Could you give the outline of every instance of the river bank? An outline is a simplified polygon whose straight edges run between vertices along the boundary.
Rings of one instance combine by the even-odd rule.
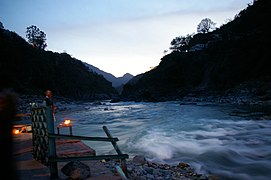
[[[157,180],[172,179],[195,180],[199,180],[218,179],[214,176],[208,176],[203,174],[199,174],[194,171],[188,164],[180,162],[177,166],[171,166],[167,164],[161,164],[147,161],[144,157],[140,156],[136,156],[126,161],[127,167],[127,179],[136,180],[140,179],[141,180],[153,179]],[[13,153],[15,161],[16,169],[17,176],[19,180],[33,180],[38,178],[42,180],[50,179],[50,173],[48,167],[33,159],[32,154],[32,137],[31,133],[22,133],[13,136],[14,144],[14,149]],[[125,179],[119,175],[116,170],[116,166],[121,166],[119,161],[109,161],[103,160],[101,161],[81,161],[85,164],[90,167],[91,173],[90,171],[91,177],[90,177],[84,179],[91,180],[104,180],[108,179],[115,180]],[[83,156],[87,151],[93,154],[93,149],[88,148],[83,142],[80,141],[76,142],[65,142],[57,143],[57,152],[59,155],[63,155],[63,153],[71,153]],[[67,164],[62,162],[58,164],[59,179],[67,179],[68,177],[62,173],[61,169]]]
[[[200,102],[223,104],[242,105],[254,106],[265,107],[271,106],[271,83],[263,81],[255,81],[251,80],[243,83],[237,86],[223,91],[221,90],[207,90],[203,87],[192,90],[182,93],[181,91],[179,95],[174,95],[171,97],[165,98],[161,93],[161,97],[157,98],[154,102],[175,101],[180,101],[180,103],[195,102],[195,103]],[[42,104],[43,96],[39,95],[32,95],[18,94],[18,111],[22,113],[30,112],[31,107],[30,103]],[[58,108],[57,111],[64,111],[71,106],[80,104],[85,103],[91,102],[87,100],[80,100],[80,101],[72,99],[59,96],[54,96],[53,98]],[[109,99],[110,102],[131,101],[140,102],[140,99],[132,99],[134,100],[127,99],[123,99],[121,97],[117,98]],[[94,103],[94,104],[99,105],[102,100],[98,100],[96,101],[90,101]],[[147,102],[152,102],[151,100]]]
[[[180,101],[155,103],[137,102],[126,102],[110,103],[110,101],[99,102],[79,102],[63,103],[59,104],[63,110],[57,112],[58,120],[68,117],[73,121],[73,130],[74,134],[90,136],[95,135],[101,135],[99,130],[103,124],[108,126],[113,135],[120,139],[119,146],[122,151],[133,157],[137,155],[145,156],[149,162],[159,162],[159,164],[170,164],[171,167],[177,167],[181,161],[187,164],[196,169],[196,172],[204,174],[215,174],[219,177],[254,179],[256,178],[265,179],[270,176],[269,169],[270,158],[269,154],[270,140],[268,139],[270,132],[270,116],[261,112],[261,106],[256,105],[244,105],[198,101]],[[137,174],[149,172],[156,172],[156,170],[149,170],[148,163],[139,169]],[[103,145],[100,149],[102,153],[109,152],[109,148]],[[245,109],[249,106],[257,109]],[[146,167],[148,170],[141,171]],[[89,144],[90,147],[97,147]]]
[[[180,99],[174,100],[180,102],[180,105],[194,104],[194,105],[203,103],[222,104],[226,104],[240,106],[246,106],[251,112],[255,111],[259,112],[260,110],[263,114],[262,119],[271,119],[271,98],[267,95],[260,95],[260,93],[256,94],[257,93],[251,90],[235,89],[236,90],[231,90],[223,93],[219,92],[210,92],[206,93],[202,92],[192,92],[188,94],[180,100]],[[84,108],[84,104],[87,103],[87,104],[91,103],[94,105],[103,105],[103,101],[91,101],[93,102],[85,101],[78,101],[71,99],[57,96],[53,98],[57,108],[55,112],[60,112],[67,111],[79,108]],[[31,104],[36,103],[34,104],[41,105],[44,97],[36,95],[18,95],[17,114],[27,115],[31,113]],[[29,117],[25,116],[18,116],[16,120],[25,121],[29,121]],[[111,104],[116,103],[111,101],[113,100],[108,100]],[[235,115],[241,115],[243,114],[237,113]],[[121,102],[120,100],[116,102]]]
[[[127,160],[127,179],[135,180],[140,179],[140,180],[149,179],[164,179],[174,179],[195,180],[199,179],[201,180],[216,179],[216,176],[210,176],[203,174],[196,173],[195,171],[189,164],[182,162],[175,166],[167,164],[164,164],[148,161],[142,156],[134,156]],[[20,180],[29,179],[34,179],[38,176],[42,179],[47,179],[51,176],[47,167],[41,164],[32,158],[32,151],[31,132],[26,133],[22,133],[19,135],[14,135],[14,149],[16,150],[14,153],[16,161],[17,171]],[[110,179],[120,179],[120,176],[116,172],[116,166],[121,166],[119,161],[108,161],[104,160],[102,161],[96,161],[94,167],[98,166],[99,168],[93,168],[91,174],[94,175],[91,179],[106,179],[110,177]],[[20,110],[25,113],[29,113],[31,109],[31,103],[41,103],[40,98],[35,96],[22,96],[20,100]],[[74,106],[82,105],[82,102],[74,102],[66,99],[58,98],[57,100],[58,111],[64,112],[67,111]],[[16,124],[21,124],[24,122],[30,123],[30,118],[32,118],[28,116],[26,117],[20,117],[23,119],[16,121],[15,125]],[[64,165],[63,163],[59,163],[59,173]],[[65,179],[66,177],[61,172],[60,175],[60,179]],[[102,103],[98,102],[92,102],[97,105],[102,105]],[[93,162],[87,162],[88,165],[93,166]],[[76,149],[77,145],[73,145],[74,147],[70,149]],[[59,152],[60,154],[63,152]]]

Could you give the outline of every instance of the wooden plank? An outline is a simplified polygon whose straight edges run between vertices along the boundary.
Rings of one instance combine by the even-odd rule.
[[[73,157],[49,157],[49,161],[52,162],[62,162],[78,160],[83,161],[92,160],[96,160],[113,159],[124,159],[129,158],[128,154],[123,154],[121,155],[105,155],[93,156],[89,156]]]
[[[14,116],[19,117],[31,116],[31,113],[19,113]]]
[[[123,171],[127,176],[127,172],[126,159],[121,159],[121,166]],[[118,155],[122,155],[122,153],[119,148],[116,142],[111,142],[114,148],[118,154]],[[113,137],[110,132],[106,126],[103,126],[103,129],[108,137],[110,138],[114,138]]]
[[[95,141],[99,141],[114,142],[119,141],[118,138],[114,138],[100,137],[95,137],[79,136],[71,135],[55,134],[50,134],[52,133],[48,134],[49,139],[50,138],[54,138],[58,139],[56,138],[67,139],[77,139],[82,140]]]
[[[82,141],[78,140],[57,140],[56,143],[56,148],[57,156],[60,157],[66,157],[75,156],[75,157],[88,155],[89,156],[94,156],[96,155],[96,151],[85,144]]]
[[[114,141],[111,142],[114,148],[119,155],[122,154],[122,153],[116,143],[117,142],[112,142]],[[108,137],[109,138],[113,138],[111,134],[105,125],[104,127],[103,125],[103,129]]]
[[[54,118],[52,113],[52,109],[51,107],[47,107],[46,110],[46,114],[47,126],[48,134],[50,134],[55,132],[54,127]],[[49,158],[52,157],[56,157],[56,140],[51,138],[48,138],[48,154]],[[50,162],[49,160],[50,175],[51,179],[55,179],[59,177],[58,172],[57,162]]]

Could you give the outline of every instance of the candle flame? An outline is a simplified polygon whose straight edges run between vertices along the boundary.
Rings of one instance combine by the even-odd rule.
[[[64,124],[67,125],[68,125],[72,122],[68,119],[66,119],[65,121],[64,119]]]
[[[20,134],[21,133],[19,129],[13,129],[12,133],[15,134]]]

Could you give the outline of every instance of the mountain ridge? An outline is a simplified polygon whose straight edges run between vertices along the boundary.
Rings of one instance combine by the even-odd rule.
[[[241,11],[235,17],[235,19],[223,25],[219,28],[209,33],[199,33],[193,36],[188,47],[192,48],[198,45],[204,45],[203,48],[191,51],[173,51],[161,58],[161,61],[157,67],[145,73],[133,78],[123,87],[122,98],[126,100],[145,101],[158,101],[194,99],[198,99],[205,100],[209,95],[211,102],[216,96],[219,100],[226,96],[231,96],[228,101],[241,98],[248,98],[244,101],[250,102],[255,97],[268,103],[271,98],[271,70],[270,72],[271,63],[269,57],[269,46],[271,38],[269,32],[270,22],[265,20],[271,15],[269,9],[271,2],[263,0],[258,0]]]
[[[110,73],[104,71],[92,65],[85,62],[83,63],[87,66],[90,71],[95,72],[98,74],[102,75],[104,78],[111,82],[112,82],[112,86],[116,88],[117,88],[124,85],[125,84],[131,79],[133,78],[131,77],[135,77],[129,73],[125,73],[122,77],[117,77],[113,75]]]
[[[1,58],[0,67],[0,90],[7,89],[12,89],[19,94],[43,95],[46,89],[52,90],[55,96],[65,97],[72,99],[91,101],[101,99],[110,99],[119,95],[115,88],[113,88],[111,83],[102,76],[96,73],[90,72],[84,64],[79,60],[72,57],[68,54],[42,50],[32,46],[16,33],[6,29],[0,28],[0,60]]]

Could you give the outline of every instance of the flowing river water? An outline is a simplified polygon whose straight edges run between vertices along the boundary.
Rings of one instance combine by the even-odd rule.
[[[154,162],[165,163],[172,165],[176,165],[180,162],[184,162],[190,164],[198,173],[211,174],[223,179],[271,179],[271,112],[266,108],[260,108],[249,106],[242,106],[221,104],[201,103],[181,103],[177,101],[153,103],[141,102],[128,102],[110,103],[106,101],[101,103],[86,103],[69,105],[68,110],[57,113],[57,123],[67,119],[72,119],[73,135],[107,137],[101,126],[107,126],[112,135],[120,140],[117,143],[121,151],[132,157],[136,155],[141,155]],[[105,142],[94,142],[84,141],[86,144],[95,149],[97,154],[116,154],[111,143]],[[68,133],[68,129],[62,128],[61,133]]]

